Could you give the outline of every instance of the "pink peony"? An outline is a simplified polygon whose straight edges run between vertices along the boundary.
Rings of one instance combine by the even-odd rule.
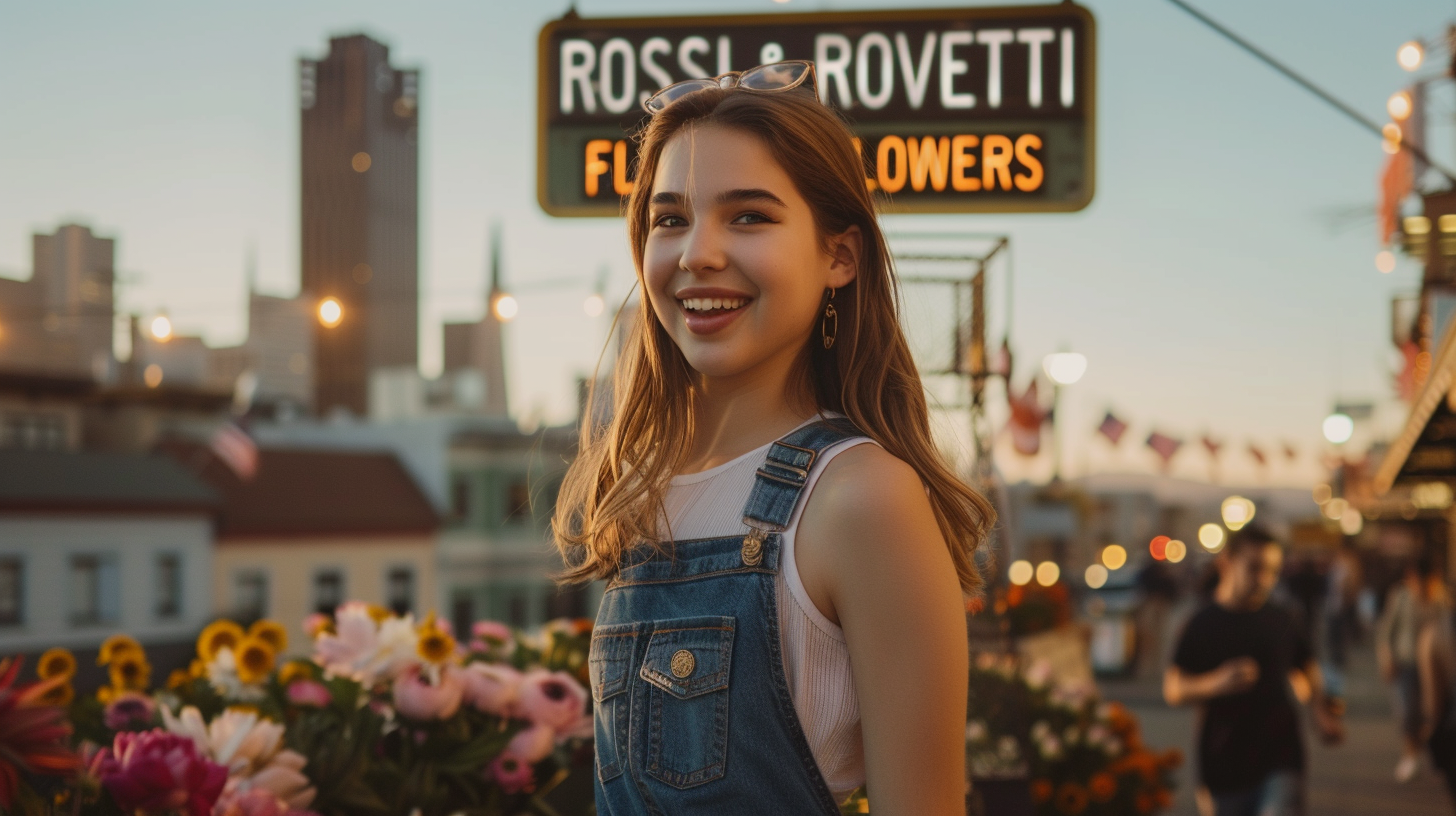
[[[587,696],[585,691],[572,676],[564,672],[551,672],[541,667],[527,672],[522,679],[516,713],[536,724],[548,726],[554,731],[564,731],[573,727],[584,714]]]
[[[549,727],[541,725],[533,725],[517,733],[508,744],[503,752],[517,758],[527,764],[534,764],[544,759],[551,753],[555,740],[555,734]]]
[[[510,717],[518,698],[523,675],[510,665],[473,662],[465,667],[465,699],[479,711],[505,717]]]
[[[416,665],[408,668],[395,679],[393,685],[393,699],[396,710],[404,716],[418,720],[446,719],[454,715],[462,702],[466,681],[464,672],[453,666],[445,666],[439,673],[438,682],[430,682],[431,678],[425,675],[421,666]]]
[[[185,811],[192,816],[208,816],[227,781],[227,768],[201,757],[192,739],[158,729],[145,732],[125,732],[117,734],[111,748],[100,751],[92,762],[92,775],[99,779],[122,811]]]
[[[505,624],[497,621],[476,621],[472,626],[471,633],[473,639],[471,643],[472,650],[487,653],[493,653],[503,657],[509,656],[515,649],[515,640],[513,630]]]
[[[534,779],[534,770],[532,766],[517,756],[508,752],[502,752],[488,767],[488,772],[505,793],[516,793],[528,788]]]
[[[290,703],[300,706],[325,707],[333,701],[327,686],[317,681],[302,679],[290,683],[287,688],[287,696]]]
[[[134,691],[127,691],[116,695],[104,708],[104,722],[107,728],[113,731],[129,730],[138,727],[150,726],[157,712],[157,707],[150,697]]]

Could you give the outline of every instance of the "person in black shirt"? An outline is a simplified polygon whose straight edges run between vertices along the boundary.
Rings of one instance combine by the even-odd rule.
[[[1299,816],[1304,813],[1304,752],[1292,682],[1307,690],[1321,738],[1334,744],[1344,736],[1340,719],[1325,702],[1319,671],[1307,638],[1292,613],[1269,600],[1280,574],[1284,552],[1273,536],[1259,525],[1250,525],[1233,534],[1217,560],[1219,579],[1212,602],[1196,613],[1184,629],[1164,678],[1164,696],[1170,705],[1199,705],[1198,765],[1201,781],[1211,797],[1216,816]]]

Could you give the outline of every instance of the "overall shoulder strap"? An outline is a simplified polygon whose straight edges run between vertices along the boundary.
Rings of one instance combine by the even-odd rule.
[[[756,472],[755,481],[744,510],[743,523],[758,530],[782,531],[788,524],[808,479],[810,470],[821,452],[834,444],[864,434],[846,419],[834,418],[817,421],[794,431],[770,445],[765,463]]]

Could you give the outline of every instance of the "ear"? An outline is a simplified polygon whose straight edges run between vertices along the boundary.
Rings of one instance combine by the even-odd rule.
[[[855,225],[839,235],[830,237],[828,252],[830,258],[829,275],[826,285],[833,288],[845,286],[856,278],[858,271],[863,248],[863,236],[859,226]]]

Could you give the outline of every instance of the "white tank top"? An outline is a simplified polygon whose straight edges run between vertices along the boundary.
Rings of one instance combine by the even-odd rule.
[[[843,630],[825,617],[809,598],[797,570],[794,545],[796,529],[809,496],[828,462],[841,451],[872,440],[858,436],[827,448],[815,459],[801,498],[786,530],[782,532],[781,562],[775,585],[785,670],[793,703],[817,764],[836,802],[841,802],[866,781],[858,701]],[[758,469],[764,462],[771,443],[708,470],[672,478],[664,503],[669,530],[662,533],[676,540],[729,536],[748,532],[741,518]]]

